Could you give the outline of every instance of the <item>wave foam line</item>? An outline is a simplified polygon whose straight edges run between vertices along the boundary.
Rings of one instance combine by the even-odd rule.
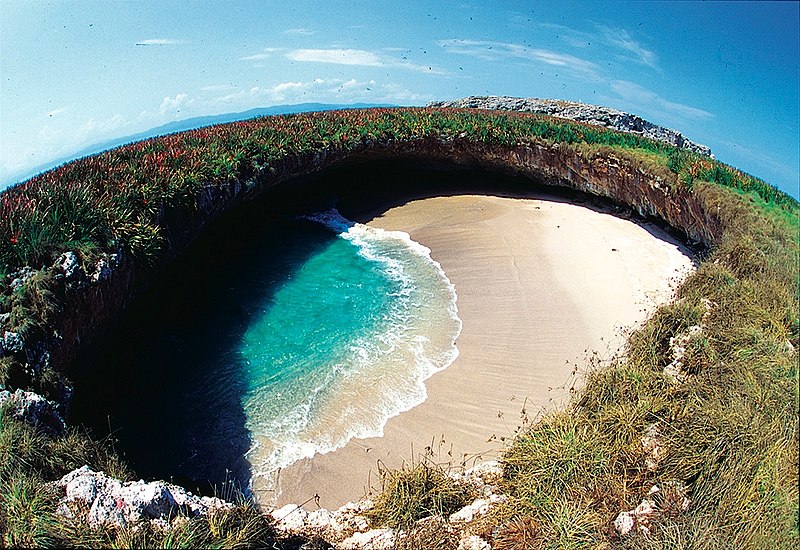
[[[318,433],[314,438],[303,437],[302,431],[306,431],[321,388],[316,388],[307,395],[309,399],[299,404],[290,414],[298,423],[277,422],[287,438],[282,437],[266,457],[256,458],[261,446],[256,440],[247,455],[253,466],[254,476],[268,482],[273,481],[276,472],[299,460],[343,448],[353,438],[382,437],[387,420],[419,405],[427,399],[427,392],[424,382],[434,374],[450,366],[459,355],[455,342],[462,329],[462,322],[458,315],[456,290],[439,263],[431,258],[430,249],[412,239],[408,233],[375,228],[349,220],[333,209],[302,217],[322,224],[356,246],[359,254],[367,261],[379,264],[387,276],[400,283],[399,300],[393,300],[393,323],[383,332],[366,336],[351,345],[352,361],[345,369],[344,378],[356,378],[368,371],[376,361],[385,360],[400,349],[400,354],[413,356],[414,369],[408,373],[412,388],[403,395],[393,392],[382,395],[380,403],[371,403],[370,407],[379,409],[368,422],[353,423],[334,439]],[[446,294],[447,315],[455,326],[448,346],[430,356],[431,350],[424,349],[431,341],[423,334],[410,335],[413,328],[414,314],[409,307],[409,299],[420,287],[409,272],[412,262],[403,257],[409,252],[431,271]],[[376,350],[376,342],[383,345],[384,350]],[[295,429],[286,430],[292,423]],[[334,369],[343,369],[339,364]]]

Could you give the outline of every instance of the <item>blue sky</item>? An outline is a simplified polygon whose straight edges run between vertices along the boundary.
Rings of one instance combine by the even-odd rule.
[[[37,166],[74,153],[87,146],[188,117],[242,111],[256,107],[307,102],[348,104],[358,102],[423,105],[432,100],[484,95],[556,98],[601,104],[633,112],[710,146],[717,157],[798,196],[800,21],[798,2],[476,2],[284,1],[257,2],[147,1],[59,2],[0,0],[0,186],[11,183]]]

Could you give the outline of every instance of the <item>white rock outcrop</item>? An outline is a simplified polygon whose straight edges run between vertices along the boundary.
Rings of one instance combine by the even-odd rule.
[[[709,147],[690,141],[678,131],[656,125],[638,116],[611,108],[601,106],[558,100],[531,98],[518,98],[503,96],[473,96],[451,101],[438,101],[429,103],[428,107],[472,108],[529,112],[567,119],[634,134],[657,141],[663,142],[707,156],[713,156]]]
[[[43,397],[35,393],[18,389],[12,393],[7,390],[0,391],[0,407],[6,407],[6,414],[32,425],[53,435],[59,435],[65,433],[67,426],[63,419],[57,410],[57,406]]]
[[[62,493],[56,512],[66,518],[83,519],[91,526],[122,527],[149,520],[157,520],[167,522],[180,515],[191,517],[209,514],[217,510],[232,508],[232,504],[216,497],[198,497],[178,486],[161,481],[145,482],[141,480],[134,482],[123,482],[118,479],[107,476],[104,472],[95,472],[86,465],[67,474],[54,484]]]

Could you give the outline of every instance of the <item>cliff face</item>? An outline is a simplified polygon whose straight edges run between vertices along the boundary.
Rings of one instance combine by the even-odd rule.
[[[287,156],[247,181],[232,180],[226,184],[206,187],[197,198],[194,208],[162,211],[160,224],[164,229],[167,250],[161,262],[175,258],[210,222],[279,183],[290,185],[292,179],[340,165],[377,160],[404,159],[410,162],[431,161],[525,176],[541,184],[564,187],[609,199],[632,208],[642,215],[660,219],[698,243],[711,247],[721,235],[721,223],[696,195],[682,186],[675,186],[656,175],[647,172],[625,157],[611,153],[581,153],[577,148],[561,144],[506,146],[491,145],[466,139],[427,139],[388,143],[365,143],[350,152],[335,148],[312,154]],[[158,275],[158,266],[136,265],[132,259],[121,253],[109,257],[90,269],[75,264],[66,253],[50,269],[55,271],[56,293],[63,296],[62,305],[46,336],[32,341],[17,341],[14,347],[0,348],[0,354],[11,355],[24,363],[27,371],[38,374],[50,368],[65,374],[79,352],[100,338],[138,292]],[[49,397],[65,403],[69,401],[69,387],[50,393]],[[0,328],[5,340],[13,340],[17,336]]]
[[[654,124],[636,115],[606,107],[566,101],[531,98],[520,98],[496,96],[473,96],[453,101],[439,101],[430,103],[429,107],[472,108],[495,110],[504,110],[528,112],[572,120],[634,134],[689,150],[705,156],[713,156],[709,147],[689,140],[677,131]]]

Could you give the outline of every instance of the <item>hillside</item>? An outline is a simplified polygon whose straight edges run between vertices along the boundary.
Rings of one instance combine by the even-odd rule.
[[[490,110],[502,110],[532,113],[551,116],[585,123],[637,135],[662,142],[706,156],[713,156],[709,147],[689,140],[677,131],[654,124],[636,115],[607,107],[567,101],[532,98],[518,98],[503,96],[473,96],[453,101],[438,101],[430,103],[429,107],[460,108],[474,108]]]
[[[5,395],[0,440],[0,528],[5,545],[81,546],[272,544],[274,537],[290,548],[298,538],[274,532],[274,525],[249,502],[215,511],[175,503],[157,512],[141,504],[142,518],[161,518],[137,530],[127,522],[112,528],[103,520],[88,524],[86,510],[64,511],[65,489],[47,485],[85,464],[124,479],[134,479],[108,445],[93,441],[77,429],[57,427],[71,395],[70,372],[83,352],[102,337],[131,301],[219,217],[255,200],[269,200],[277,190],[297,189],[303,201],[302,177],[349,163],[383,160],[472,168],[521,176],[535,185],[554,186],[612,201],[634,214],[660,220],[706,252],[700,268],[679,288],[677,301],[665,307],[628,340],[627,355],[596,371],[568,408],[527,427],[508,448],[496,486],[504,501],[439,543],[455,548],[463,534],[490,540],[494,548],[613,545],[623,547],[795,547],[798,542],[798,296],[798,203],[773,187],[706,156],[637,135],[541,115],[466,109],[423,109],[374,109],[265,117],[141,141],[74,162],[38,176],[0,194],[0,383],[5,389],[37,392],[52,402],[49,406],[29,396],[16,404]],[[424,547],[456,524],[446,518],[474,495],[425,461],[412,470],[387,474],[387,489],[367,515],[370,526],[395,528],[398,547]],[[450,527],[443,530],[413,523],[431,514]],[[52,412],[27,423],[33,400]]]

